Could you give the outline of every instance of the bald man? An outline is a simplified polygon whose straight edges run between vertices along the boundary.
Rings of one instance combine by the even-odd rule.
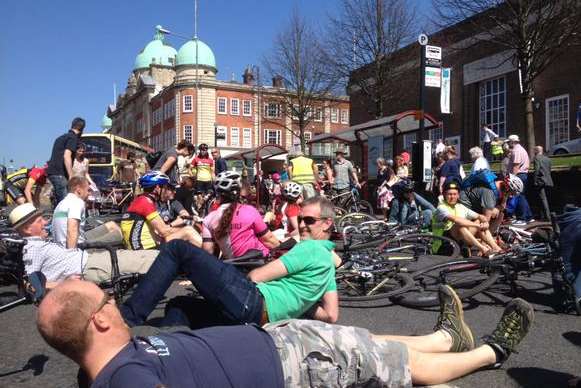
[[[446,285],[440,288],[441,310],[436,332],[426,336],[409,337],[375,336],[364,329],[328,324],[316,321],[288,320],[267,325],[262,329],[254,325],[217,327],[194,331],[187,331],[132,338],[113,300],[94,284],[79,280],[66,280],[48,293],[39,307],[37,321],[38,330],[47,343],[77,363],[92,382],[92,387],[220,387],[294,387],[327,386],[332,377],[342,386],[366,385],[372,383],[388,386],[409,386],[413,383],[427,385],[443,383],[484,367],[499,367],[526,335],[533,318],[533,310],[524,300],[516,299],[509,303],[496,330],[485,339],[486,344],[476,348],[469,328],[463,321],[462,305],[453,290]]]

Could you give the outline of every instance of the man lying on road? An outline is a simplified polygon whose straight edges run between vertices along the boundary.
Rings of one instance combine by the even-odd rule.
[[[413,337],[374,335],[362,328],[333,325],[314,321],[289,320],[267,325],[262,329],[253,325],[216,327],[195,331],[186,331],[146,337],[132,337],[114,301],[94,284],[78,280],[67,280],[49,292],[40,305],[37,318],[38,330],[48,344],[77,363],[92,382],[92,387],[224,387],[286,387],[409,386],[413,384],[428,385],[444,383],[484,367],[500,367],[526,335],[533,320],[533,310],[524,300],[516,299],[509,303],[495,330],[484,339],[485,344],[475,348],[473,336],[463,319],[462,304],[450,286],[442,286],[440,290],[440,315],[433,334]]]

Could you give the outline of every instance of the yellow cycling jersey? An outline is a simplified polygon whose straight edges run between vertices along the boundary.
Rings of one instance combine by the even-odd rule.
[[[148,249],[153,249],[157,248],[158,244],[154,231],[150,224],[153,219],[160,216],[157,210],[155,200],[146,194],[138,196],[129,206],[121,221],[121,228],[125,245],[127,249],[135,250]]]

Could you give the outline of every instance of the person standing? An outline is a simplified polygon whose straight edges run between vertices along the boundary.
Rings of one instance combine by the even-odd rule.
[[[162,174],[166,174],[170,179],[170,183],[174,185],[178,185],[178,156],[180,155],[186,157],[191,156],[195,151],[193,144],[185,140],[181,140],[177,145],[166,150],[154,166],[152,170],[160,171]]]
[[[437,144],[435,148],[435,155],[441,154],[445,152],[446,147],[441,138],[439,138]]]
[[[543,146],[537,146],[533,148],[535,156],[533,162],[534,165],[533,182],[534,187],[538,190],[542,205],[542,216],[547,221],[551,221],[549,204],[546,191],[554,185],[551,174],[551,161],[543,152]]]
[[[508,172],[517,176],[522,180],[524,188],[522,194],[518,196],[516,210],[517,219],[513,224],[518,226],[522,226],[529,222],[533,222],[532,213],[525,194],[526,190],[526,184],[528,177],[528,172],[530,165],[529,157],[527,151],[520,144],[519,136],[513,134],[508,137],[509,144],[512,148],[512,153],[511,153],[508,165]]]
[[[446,160],[442,167],[440,171],[439,192],[443,194],[444,190],[443,189],[444,182],[447,180],[453,180],[461,182],[465,174],[461,162],[457,159],[457,155],[456,150],[454,146],[448,146],[444,155]]]
[[[483,152],[485,157],[488,161],[492,159],[491,144],[492,140],[498,138],[498,135],[486,125],[482,125],[481,129],[482,131]]]
[[[477,147],[472,147],[469,151],[470,156],[473,162],[471,170],[471,174],[483,170],[490,170],[490,166],[488,160],[483,154],[483,150],[479,147],[475,146]]]
[[[303,186],[303,197],[306,199],[316,196],[315,187],[315,183],[319,180],[318,171],[318,167],[312,159],[304,156],[303,152],[297,152],[296,157],[289,161],[291,162],[288,169],[289,179]]]
[[[91,178],[89,172],[89,160],[84,156],[86,147],[83,143],[79,142],[73,163],[73,167],[72,170],[73,176],[78,176],[86,178],[90,185],[96,188],[96,184]]]
[[[221,157],[220,150],[217,148],[213,148],[211,153],[214,160],[215,172],[216,176],[222,172],[227,171],[228,169],[226,161]]]
[[[396,159],[396,174],[400,179],[404,179],[408,177],[409,173],[408,164],[405,159],[402,152],[402,155],[396,156],[395,161]]]
[[[67,133],[60,136],[54,142],[51,154],[51,158],[48,162],[47,173],[48,179],[53,186],[55,199],[55,203],[62,201],[67,194],[67,182],[69,178],[73,176],[73,161],[80,141],[79,139],[83,131],[86,124],[85,120],[79,117],[75,117],[71,124],[71,128]]]

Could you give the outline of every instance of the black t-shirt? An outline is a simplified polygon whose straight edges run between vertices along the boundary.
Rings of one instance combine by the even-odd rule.
[[[257,387],[272,388],[283,387],[283,376],[281,362],[271,337],[261,329],[254,326],[227,326],[164,334],[154,336],[133,338],[100,372],[91,386],[93,388],[113,388],[117,387],[128,388],[151,388],[161,385],[173,388],[186,387],[190,388],[201,387]]]
[[[176,148],[172,147],[165,151],[163,155],[160,158],[155,165],[152,170],[160,170],[164,163],[171,157],[175,158],[175,161],[171,168],[166,172],[172,183],[177,185],[178,181],[178,154]]]
[[[177,188],[176,192],[175,199],[181,203],[181,204],[190,215],[193,215],[193,209],[192,211],[193,203],[193,190],[189,190],[185,188],[183,186],[178,188]]]
[[[216,175],[228,169],[226,161],[221,157],[215,160],[215,171]]]
[[[441,176],[447,178],[447,179],[451,179],[453,178],[459,181],[463,180],[462,179],[460,175],[460,171],[461,163],[458,159],[451,159],[447,161],[446,161],[442,167],[440,172]]]
[[[185,210],[183,206],[180,202],[176,200],[172,200],[165,203],[159,203],[158,201],[157,208],[159,213],[161,217],[165,223],[169,223],[175,220],[178,216],[181,210]]]
[[[61,175],[68,178],[64,162],[64,153],[66,149],[70,150],[73,154],[72,157],[74,160],[79,141],[79,136],[73,131],[69,129],[69,132],[58,137],[54,142],[50,161],[49,159],[46,175]]]

